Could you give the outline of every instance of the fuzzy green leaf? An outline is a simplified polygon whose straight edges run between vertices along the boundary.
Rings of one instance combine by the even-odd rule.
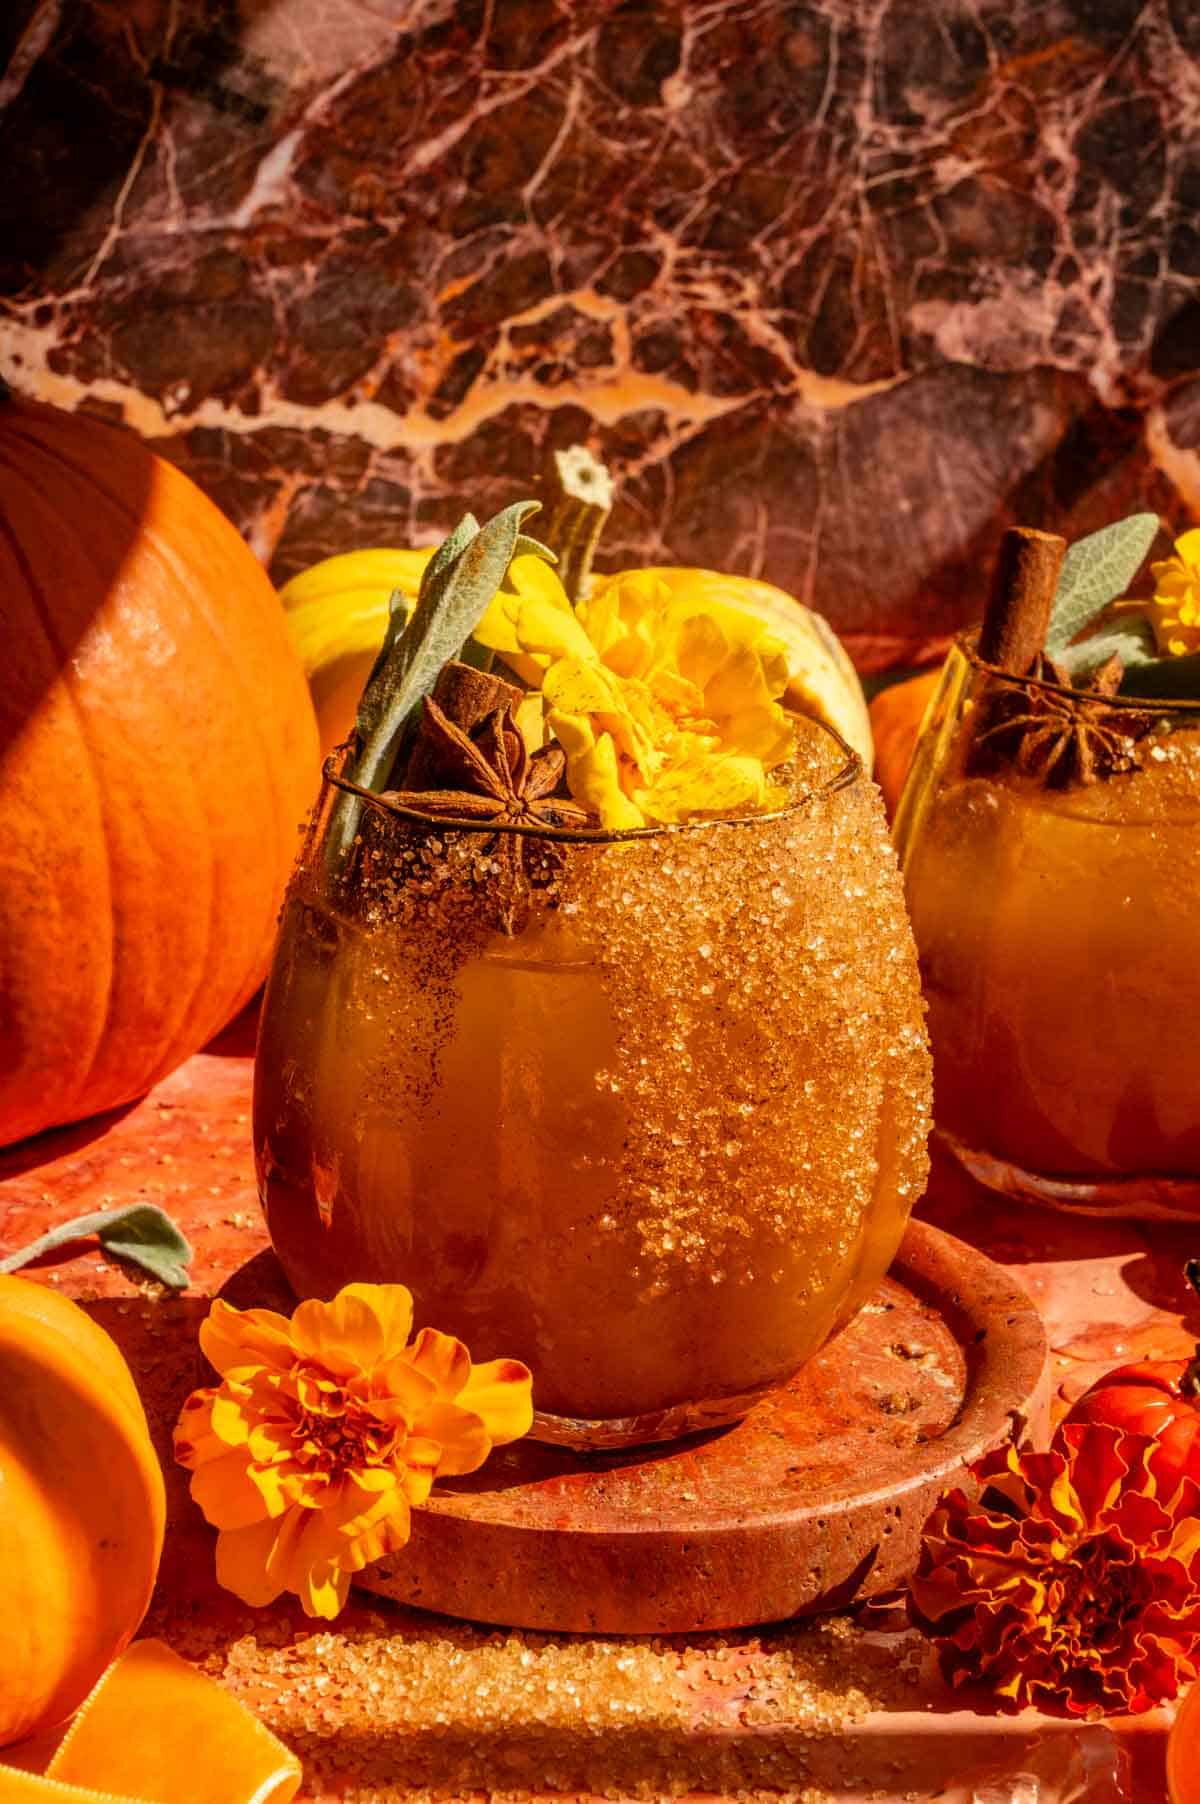
[[[1110,603],[1122,595],[1141,565],[1161,524],[1156,514],[1136,514],[1075,542],[1068,548],[1062,564],[1046,640],[1046,651],[1055,658]]]
[[[1200,698],[1200,652],[1185,656],[1160,658],[1140,664],[1126,672],[1120,693],[1157,700],[1189,700]]]
[[[1059,659],[1075,683],[1083,683],[1115,654],[1119,655],[1126,670],[1157,658],[1157,649],[1153,629],[1147,620],[1131,618],[1124,621],[1115,621],[1062,652]]]
[[[420,589],[422,598],[440,589],[454,564],[479,532],[479,522],[469,511],[447,537],[436,549],[425,570]]]
[[[519,533],[514,544],[513,556],[528,555],[537,555],[552,564],[556,564],[558,560],[555,552],[540,541],[527,534]]]
[[[421,703],[431,690],[443,665],[455,657],[474,631],[501,584],[518,546],[540,549],[520,531],[524,520],[541,505],[533,500],[511,505],[478,529],[469,514],[431,558],[424,575],[418,601],[402,632],[392,639],[386,658],[378,665],[361,708],[369,727],[360,739],[360,750],[346,776],[360,788],[383,789]],[[361,802],[345,793],[338,800],[329,826],[328,855],[335,869],[352,841],[361,812]]]
[[[142,1203],[81,1216],[48,1231],[26,1247],[0,1261],[0,1272],[10,1273],[63,1246],[93,1237],[98,1238],[108,1254],[140,1267],[171,1288],[184,1289],[190,1281],[186,1267],[193,1255],[189,1243],[169,1216],[154,1204]]]
[[[409,599],[401,589],[394,589],[388,599],[388,620],[383,639],[359,701],[356,717],[356,729],[361,743],[367,739],[378,724],[378,711],[380,700],[380,678],[392,655],[395,645],[405,628],[410,609]]]
[[[527,515],[539,509],[537,501],[524,501],[503,510],[463,544],[453,558],[435,556],[427,570],[416,608],[397,644],[389,666],[381,678],[382,705],[379,723],[366,747],[359,782],[365,787],[374,787],[386,778],[407,724],[433,686],[440,671],[473,632],[504,579]]]

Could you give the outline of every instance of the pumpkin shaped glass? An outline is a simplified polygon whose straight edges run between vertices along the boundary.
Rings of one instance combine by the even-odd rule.
[[[978,1180],[1006,1194],[1087,1213],[1200,1217],[1200,960],[1200,704],[1087,695],[1048,683],[1017,681],[982,663],[968,638],[953,649],[926,720],[894,824],[927,999],[935,1068],[935,1118],[940,1138]]]
[[[414,1293],[418,1318],[460,1335],[479,1359],[508,1354],[531,1365],[542,1437],[589,1445],[634,1443],[738,1418],[761,1392],[792,1374],[866,1299],[890,1263],[925,1175],[929,1073],[915,958],[877,792],[840,739],[802,722],[790,801],[776,813],[617,833],[482,828],[375,806],[362,822],[355,882],[331,905],[321,873],[329,788],[291,889],[263,1012],[254,1102],[259,1183],[274,1246],[296,1292],[327,1297],[351,1279],[402,1280]]]

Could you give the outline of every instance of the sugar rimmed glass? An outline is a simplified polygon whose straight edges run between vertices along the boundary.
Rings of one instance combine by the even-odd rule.
[[[925,1177],[930,1075],[915,957],[878,793],[836,734],[802,722],[787,804],[772,813],[618,833],[516,829],[437,820],[378,804],[363,817],[354,879],[330,897],[322,858],[337,770],[332,771],[289,893],[263,1012],[256,1073],[255,1134],[261,1195],[275,1249],[297,1294],[327,1297],[351,1280],[402,1281],[414,1292],[417,1320],[460,1335],[478,1360],[508,1354],[532,1366],[540,1436],[582,1446],[634,1445],[737,1419],[764,1391],[793,1374],[867,1299],[891,1261]]]
[[[1194,953],[1200,929],[1200,703],[1084,694],[1050,682],[1018,681],[982,662],[969,635],[953,648],[928,713],[894,824],[927,999],[935,1069],[935,1118],[939,1137],[976,1179],[1004,1194],[1063,1209],[1135,1217],[1200,1219],[1200,967]],[[1071,781],[1015,765],[1013,731],[992,738],[993,754],[979,758],[980,724],[1028,714],[1031,699],[1038,721],[1049,720],[1055,734],[1091,725],[1090,753],[1115,766],[1082,782],[1076,753]],[[1055,738],[1034,749],[1035,766],[1059,743]]]

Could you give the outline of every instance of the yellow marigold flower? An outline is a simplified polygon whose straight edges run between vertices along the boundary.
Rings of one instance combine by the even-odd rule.
[[[763,805],[767,772],[792,751],[792,727],[779,699],[788,683],[787,650],[760,619],[718,601],[675,594],[651,572],[629,573],[601,582],[574,612],[548,566],[538,564],[537,588],[497,597],[476,636],[499,652],[523,679],[541,688],[547,726],[566,751],[568,785],[575,799],[598,813],[603,827],[616,830]]]
[[[539,689],[544,672],[552,662],[564,657],[595,656],[590,641],[577,622],[574,610],[553,568],[540,557],[528,553],[512,560],[503,586],[494,597],[473,635],[478,643],[498,653],[529,687]]]
[[[503,1359],[476,1366],[459,1340],[425,1327],[411,1341],[412,1295],[401,1285],[351,1284],[329,1302],[301,1302],[290,1319],[267,1309],[238,1310],[217,1299],[199,1333],[202,1350],[223,1379],[217,1387],[195,1391],[184,1406],[175,1434],[175,1457],[192,1472],[191,1494],[218,1535],[216,1572],[220,1583],[250,1605],[267,1605],[284,1590],[297,1594],[307,1615],[333,1618],[344,1605],[353,1573],[407,1544],[412,1507],[424,1504],[436,1477],[474,1472],[494,1448],[520,1438],[532,1426],[531,1374],[522,1363]]]
[[[1187,532],[1175,541],[1174,556],[1151,564],[1151,572],[1155,580],[1153,623],[1160,651],[1176,657],[1200,650],[1200,527]]]

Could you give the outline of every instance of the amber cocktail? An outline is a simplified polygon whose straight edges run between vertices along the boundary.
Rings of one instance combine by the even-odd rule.
[[[369,808],[355,888],[332,903],[321,875],[328,795],[293,883],[263,1014],[254,1110],[260,1187],[275,1248],[297,1293],[328,1297],[351,1279],[404,1281],[415,1294],[417,1318],[463,1337],[478,1360],[505,1353],[531,1365],[542,1434],[597,1446],[665,1437],[741,1415],[757,1394],[790,1375],[865,1301],[889,1265],[925,1177],[930,1076],[916,963],[878,793],[840,741],[815,723],[800,722],[785,806],[764,814],[623,833],[495,830]]]
[[[1005,1191],[1047,1203],[1095,1211],[1200,1215],[1200,969],[1194,952],[1200,931],[1200,705],[1081,694],[1051,683],[1016,682],[984,667],[966,642],[952,654],[901,804],[896,829],[928,1003],[938,1129],[977,1177]]]

